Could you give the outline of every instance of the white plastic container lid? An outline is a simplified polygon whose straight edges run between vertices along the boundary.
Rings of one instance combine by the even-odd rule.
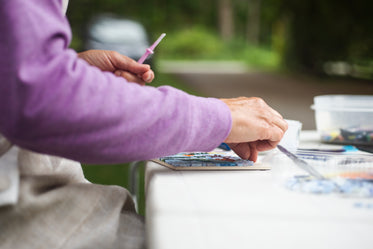
[[[312,109],[317,110],[328,110],[337,111],[360,112],[373,112],[373,95],[322,95],[314,97],[314,105],[311,106]]]

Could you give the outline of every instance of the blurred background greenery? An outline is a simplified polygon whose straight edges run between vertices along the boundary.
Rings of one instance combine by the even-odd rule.
[[[73,40],[71,46],[78,51],[85,50],[84,44],[90,20],[101,13],[112,13],[124,18],[134,20],[142,24],[148,32],[150,41],[154,41],[161,33],[167,33],[167,41],[157,48],[156,60],[232,60],[241,61],[251,68],[302,73],[320,77],[339,77],[373,81],[373,20],[372,16],[373,0],[357,0],[353,1],[341,0],[179,0],[145,0],[141,1],[127,0],[71,0],[67,14],[73,31]],[[83,166],[88,179],[98,183],[127,186],[127,167],[122,165],[109,166]],[[160,82],[167,84],[173,83],[177,87],[195,94],[191,89],[169,76],[157,73],[156,86]],[[143,214],[143,206],[139,212]],[[153,68],[157,69],[156,61]]]
[[[294,70],[319,75],[329,74],[339,76],[369,79],[373,79],[373,20],[371,12],[373,8],[373,1],[367,0],[357,0],[352,2],[345,0],[229,0],[144,0],[140,2],[131,0],[72,0],[69,7],[68,15],[73,31],[73,40],[72,47],[78,50],[82,50],[88,21],[100,13],[113,13],[119,16],[137,21],[144,25],[150,36],[151,42],[162,33],[167,33],[167,49],[158,55],[158,59],[231,59],[245,61],[248,65],[261,68]],[[339,65],[339,70],[332,70]]]

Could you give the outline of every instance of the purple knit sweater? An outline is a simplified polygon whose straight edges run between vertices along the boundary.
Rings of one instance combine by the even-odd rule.
[[[61,12],[61,0],[5,0],[0,2],[0,132],[15,144],[33,151],[60,156],[88,163],[113,163],[149,159],[184,151],[208,151],[219,145],[227,136],[231,128],[231,118],[229,108],[221,101],[217,99],[192,96],[171,87],[165,86],[157,88],[130,83],[109,73],[104,73],[79,59],[74,51],[68,48],[71,38],[71,31],[67,20]]]

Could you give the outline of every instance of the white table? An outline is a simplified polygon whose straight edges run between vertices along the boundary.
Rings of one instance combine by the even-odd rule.
[[[360,248],[373,248],[373,200],[361,198],[344,198],[328,195],[316,195],[293,192],[282,187],[274,179],[272,170],[264,171],[174,171],[149,161],[146,171],[146,217],[148,249],[207,249],[278,248],[290,249],[309,248],[316,249],[329,248]],[[317,136],[315,132],[306,132],[301,133],[301,146],[309,144],[315,147],[317,143]]]

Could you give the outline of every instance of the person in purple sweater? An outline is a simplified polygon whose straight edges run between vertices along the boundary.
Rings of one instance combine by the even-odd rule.
[[[154,74],[148,65],[143,65],[113,51],[87,51],[79,54],[68,48],[71,40],[71,32],[67,19],[61,10],[64,6],[62,0],[0,0],[0,134],[0,226],[0,248],[141,248],[145,247],[144,222],[135,212],[132,200],[125,189],[115,186],[102,186],[89,183],[84,179],[79,162],[109,164],[151,159],[184,151],[208,151],[214,149],[222,142],[226,142],[242,158],[256,161],[258,152],[274,148],[279,142],[288,127],[282,116],[259,98],[245,98],[221,99],[197,97],[168,86],[154,87],[145,85],[153,80]]]

